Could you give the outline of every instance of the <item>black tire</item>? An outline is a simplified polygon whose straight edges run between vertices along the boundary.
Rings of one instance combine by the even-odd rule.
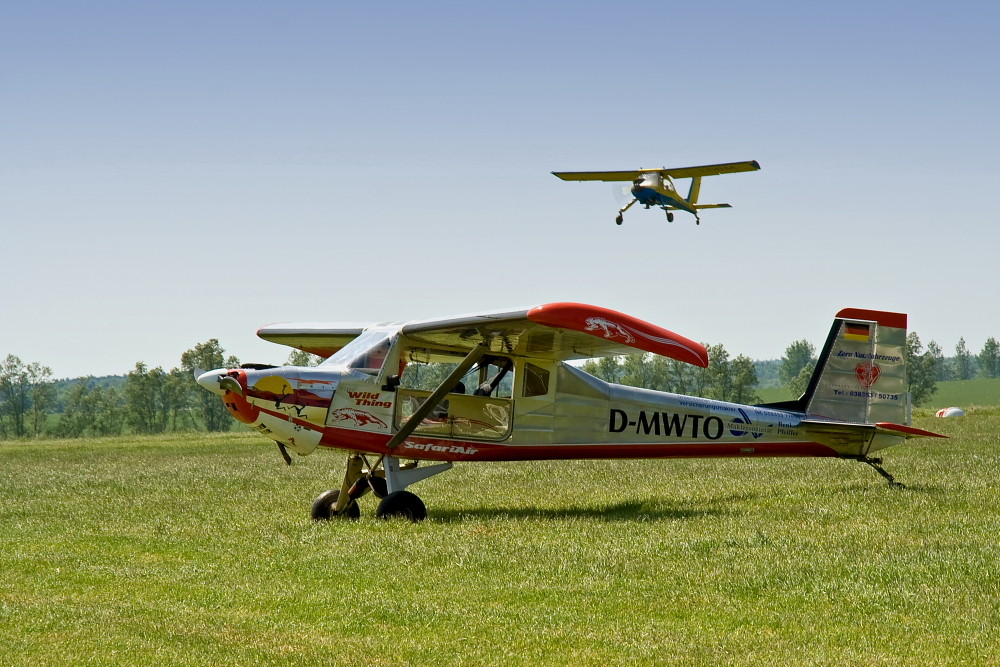
[[[427,517],[426,507],[420,498],[414,494],[407,491],[396,491],[388,495],[380,502],[376,512],[376,518],[385,519],[398,517],[408,519],[413,522],[423,521]]]
[[[328,521],[337,518],[343,518],[353,520],[360,518],[360,509],[357,503],[352,501],[344,510],[339,513],[334,512],[334,508],[340,495],[340,489],[326,491],[316,498],[312,506],[311,512],[311,516],[314,521]]]

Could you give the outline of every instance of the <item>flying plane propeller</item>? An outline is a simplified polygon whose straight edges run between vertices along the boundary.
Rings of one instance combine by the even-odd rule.
[[[869,465],[894,485],[898,484],[872,454],[916,436],[944,437],[910,426],[905,357],[906,314],[849,308],[838,312],[806,391],[798,400],[764,405],[746,405],[608,383],[584,372],[570,361],[644,351],[704,368],[710,364],[705,346],[671,331],[617,311],[578,303],[550,303],[527,309],[396,324],[275,324],[259,329],[259,337],[327,358],[317,367],[253,365],[197,372],[197,383],[220,396],[234,418],[276,442],[286,462],[324,447],[347,452],[346,471],[340,486],[320,494],[311,507],[314,520],[360,517],[359,499],[370,492],[380,499],[375,516],[425,519],[427,506],[407,488],[460,462],[531,461],[554,459],[641,459],[683,457],[828,457],[855,460]]]
[[[551,172],[559,178],[568,181],[632,181],[631,200],[619,210],[615,220],[618,225],[622,225],[624,212],[638,202],[648,209],[654,205],[665,211],[668,222],[673,222],[675,210],[683,210],[695,215],[696,224],[700,224],[699,210],[711,208],[731,208],[729,203],[708,204],[698,203],[702,178],[708,176],[759,170],[761,165],[755,160],[739,162],[678,168],[654,168],[624,171]],[[682,196],[674,182],[674,179],[691,178],[687,197]]]

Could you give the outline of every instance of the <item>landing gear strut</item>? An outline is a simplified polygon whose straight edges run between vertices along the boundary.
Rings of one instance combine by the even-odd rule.
[[[341,488],[324,492],[313,503],[311,514],[314,521],[327,521],[340,518],[354,520],[360,517],[359,499],[370,492],[380,500],[375,515],[378,519],[404,518],[414,522],[421,521],[427,517],[426,507],[418,496],[405,490],[407,486],[451,468],[452,464],[448,462],[422,466],[416,461],[401,462],[396,456],[384,455],[372,465],[362,453],[350,453],[347,459],[347,468]]]
[[[882,458],[877,458],[859,457],[857,460],[872,467],[876,472],[887,480],[891,488],[906,489],[905,485],[899,482],[896,482],[893,475],[889,473],[881,466],[882,462]]]
[[[620,209],[615,219],[616,224],[621,225],[623,222],[623,213],[627,210],[638,201],[635,197],[630,202]]]

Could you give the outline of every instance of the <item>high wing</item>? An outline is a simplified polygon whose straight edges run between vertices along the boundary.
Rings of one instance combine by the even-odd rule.
[[[470,315],[448,319],[407,323],[400,332],[413,340],[429,344],[469,350],[484,342],[491,352],[563,361],[633,353],[637,350],[650,352],[702,367],[708,366],[707,350],[703,345],[660,327],[616,311],[580,303],[550,303],[523,310]]]
[[[755,160],[738,162],[677,168],[653,168],[628,171],[598,171],[576,172],[551,172],[562,180],[571,181],[632,181],[647,173],[658,173],[675,178],[689,178],[759,170],[761,165]]]
[[[324,358],[328,358],[357,337],[370,325],[366,324],[283,323],[267,325],[258,330],[257,335],[265,340],[299,349]]]

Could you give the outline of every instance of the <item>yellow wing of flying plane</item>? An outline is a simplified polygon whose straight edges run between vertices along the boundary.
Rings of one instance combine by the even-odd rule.
[[[653,168],[628,171],[598,171],[576,172],[551,172],[562,180],[571,181],[632,181],[644,174],[651,173],[657,173],[675,178],[690,178],[724,174],[759,170],[761,165],[755,160],[709,165],[675,168]]]

